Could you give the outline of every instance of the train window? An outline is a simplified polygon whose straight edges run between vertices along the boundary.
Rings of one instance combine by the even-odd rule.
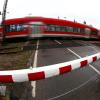
[[[55,31],[59,32],[60,30],[61,32],[60,26],[55,25],[57,26],[55,26]]]
[[[54,25],[52,25],[52,31],[56,31],[56,26]]]
[[[60,31],[62,32],[66,31],[65,30],[64,26],[60,26]]]
[[[28,24],[23,24],[23,26],[22,26],[24,30],[28,29],[30,25]]]
[[[78,32],[80,33],[80,28],[78,28]]]
[[[56,29],[55,25],[47,25],[47,29],[45,30],[50,31],[55,31]]]
[[[65,26],[65,32],[68,32],[68,28],[69,27]]]
[[[68,30],[68,27],[66,26],[64,26],[65,32],[69,31]]]
[[[84,33],[84,29],[81,29],[76,27],[64,26],[52,25],[47,25],[46,30],[47,31],[51,31],[64,32],[80,32]]]
[[[7,26],[6,24],[5,29],[6,30],[4,31],[9,32],[11,31],[8,29],[10,29],[8,24]]]
[[[73,32],[73,27],[68,27],[68,32]]]
[[[17,26],[16,24],[16,30],[19,31],[23,30],[23,25],[18,24]]]
[[[80,28],[74,27],[73,30],[73,32],[80,32]]]
[[[61,32],[59,31],[63,32],[67,32],[68,27],[67,26],[63,26],[53,25],[47,25],[46,31],[54,31]]]
[[[80,33],[85,33],[85,30],[81,28],[80,31]]]
[[[6,25],[6,27],[5,27],[7,32],[20,31],[22,31],[24,29],[23,25],[19,24],[15,25]]]
[[[10,25],[9,28],[10,31],[15,31],[17,27],[15,26],[17,25]]]
[[[73,32],[76,32],[76,28],[74,26],[73,28]]]

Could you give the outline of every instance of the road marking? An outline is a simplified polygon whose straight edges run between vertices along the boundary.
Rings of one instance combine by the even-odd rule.
[[[34,57],[33,67],[36,68],[37,64],[37,58],[39,45],[39,39],[37,42],[36,49]]]
[[[96,78],[96,75],[92,77],[88,80],[82,84],[75,88],[69,91],[59,95],[48,99],[46,100],[54,100],[64,96],[69,94],[79,89],[87,84],[91,81],[94,80],[95,76]]]
[[[53,40],[57,43],[59,44],[63,44],[62,43],[56,40]]]
[[[90,64],[89,63],[89,67],[93,69],[96,73],[100,75],[100,71],[95,68],[95,67]],[[73,54],[79,58],[83,58],[81,56],[76,53],[72,50],[68,48],[67,50],[71,52]],[[55,42],[60,43],[58,44],[62,44],[62,43],[56,40]]]
[[[93,69],[96,73],[100,75],[100,71],[95,68],[95,67],[90,64],[89,63],[89,67]],[[70,49],[68,47],[67,51],[68,50],[79,58],[83,58],[80,56],[76,53]]]
[[[96,73],[100,75],[100,71],[95,68],[95,67],[90,64],[89,63],[89,67],[91,67]]]
[[[89,46],[86,42],[82,41],[77,42],[75,41],[77,43],[81,42],[79,43],[85,46],[87,46],[93,49],[97,52],[99,52],[99,48],[98,50],[97,47],[94,45],[90,43],[89,42]]]
[[[38,39],[36,49],[34,57],[33,67],[36,68],[37,64],[38,49],[39,45],[39,41]],[[36,96],[36,81],[32,81],[31,84],[32,88],[33,86],[32,93],[32,97],[35,98]]]
[[[48,100],[54,100],[69,94],[70,93],[71,93],[79,89],[87,84],[92,80],[94,79],[96,75],[94,76],[87,81],[75,88],[69,91],[57,96],[47,99]],[[98,70],[93,66],[89,64],[89,65],[94,71],[100,75],[100,71]],[[75,52],[68,48],[68,50],[79,58],[83,58],[82,57],[75,53]],[[56,39],[56,41],[57,41],[57,40]],[[59,42],[59,41],[58,40],[58,42]]]
[[[33,86],[32,91],[32,97],[35,98],[36,96],[36,81],[32,81],[31,84],[32,88]]]
[[[73,54],[79,58],[83,58],[82,57],[75,53],[75,52],[68,48],[67,50],[71,52]]]
[[[100,51],[93,46],[89,46],[97,52],[98,52]]]

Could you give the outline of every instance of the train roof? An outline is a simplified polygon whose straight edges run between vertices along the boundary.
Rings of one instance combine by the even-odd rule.
[[[33,21],[38,22],[36,21],[41,22],[42,22],[46,24],[57,25],[65,26],[63,25],[67,26],[66,25],[75,27],[86,28],[90,28],[94,30],[98,30],[97,29],[88,25],[75,22],[74,22],[67,20],[58,19],[52,18],[38,17],[22,17],[24,18],[19,18],[9,19],[5,21],[6,26],[7,25],[12,24],[21,24],[31,22]]]

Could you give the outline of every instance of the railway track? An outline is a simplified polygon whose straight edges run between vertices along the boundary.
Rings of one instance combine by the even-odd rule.
[[[24,47],[29,45],[30,43],[30,41],[25,41],[27,42],[23,42],[13,43],[9,43],[4,46],[3,45],[1,49],[0,47],[0,54],[10,54],[22,52],[26,51],[24,48]],[[29,48],[28,50],[30,50]]]

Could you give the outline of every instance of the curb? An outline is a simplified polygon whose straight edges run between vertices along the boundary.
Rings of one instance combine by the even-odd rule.
[[[58,75],[64,74],[65,73],[70,72],[76,69],[84,67],[89,64],[98,60],[99,58],[100,60],[100,53],[99,53],[89,56],[79,59],[67,62],[57,64],[46,66],[35,68],[26,69],[18,70],[1,71],[0,72],[0,82],[5,83],[13,83],[18,82],[33,81],[43,79],[51,77]]]

